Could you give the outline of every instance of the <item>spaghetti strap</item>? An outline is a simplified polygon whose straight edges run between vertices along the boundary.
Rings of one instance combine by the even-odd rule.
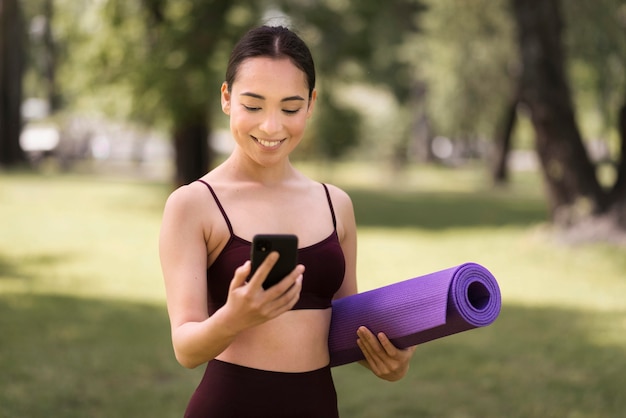
[[[333,223],[334,228],[336,229],[337,225],[336,218],[329,190],[326,184],[322,183],[323,186],[325,190],[328,202],[332,217]]]
[[[231,236],[234,236],[234,234],[232,226],[230,221],[222,205],[213,189],[208,183],[201,179],[196,180],[206,185],[213,197],[219,209],[222,214],[225,221],[229,230]]]

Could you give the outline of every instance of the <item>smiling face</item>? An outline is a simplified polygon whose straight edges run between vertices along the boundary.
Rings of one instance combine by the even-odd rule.
[[[309,90],[305,74],[288,59],[276,59],[265,57],[254,57],[242,62],[237,71],[236,79],[230,89],[226,83],[222,84],[221,97],[223,111],[230,116],[230,128],[239,150],[259,165],[267,166],[278,162],[289,155],[302,139],[306,125],[307,119],[311,116],[317,94],[314,90],[309,100]]]

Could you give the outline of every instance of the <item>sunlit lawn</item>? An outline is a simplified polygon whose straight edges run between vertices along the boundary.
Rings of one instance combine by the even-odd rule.
[[[359,227],[359,288],[365,290],[473,260],[489,268],[501,283],[503,310],[495,324],[419,346],[408,376],[397,384],[380,381],[357,364],[334,369],[342,417],[619,417],[626,408],[626,249],[602,245],[567,247],[551,239],[542,223],[546,215],[540,187],[534,175],[517,175],[510,190],[489,190],[479,170],[417,169],[401,177],[380,176],[380,170],[359,166],[342,166],[333,170],[311,166],[309,172],[347,188],[353,198]],[[188,371],[177,364],[172,354],[157,252],[157,238],[162,207],[169,185],[96,177],[0,174],[0,417],[179,417],[203,370]]]

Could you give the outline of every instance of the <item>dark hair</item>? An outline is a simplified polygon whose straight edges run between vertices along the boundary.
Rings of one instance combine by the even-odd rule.
[[[315,71],[313,59],[310,50],[301,38],[289,29],[282,26],[260,26],[249,31],[241,38],[232,51],[226,72],[226,82],[230,91],[235,80],[240,65],[245,59],[257,57],[284,58],[289,58],[293,64],[305,73],[309,90],[309,99],[315,87]]]

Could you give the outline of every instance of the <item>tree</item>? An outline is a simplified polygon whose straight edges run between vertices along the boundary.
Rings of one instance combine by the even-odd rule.
[[[50,113],[53,113],[60,109],[61,106],[56,77],[56,70],[57,68],[56,45],[54,41],[52,30],[52,24],[54,13],[54,9],[53,0],[44,0],[43,9],[45,20],[45,24],[42,36],[43,50],[43,72],[46,86],[47,98]]]
[[[210,167],[212,156],[208,145],[214,126],[212,117],[219,103],[219,88],[223,78],[229,52],[237,38],[258,20],[260,3],[252,0],[144,0],[136,1],[110,0],[103,2],[76,2],[72,0],[57,0],[53,26],[57,35],[59,69],[58,73],[59,85],[69,112],[90,110],[117,120],[127,120],[169,132],[174,148],[174,183],[178,185],[189,183],[204,174]]]
[[[615,173],[615,182],[609,194],[609,205],[624,193],[626,178],[626,95],[626,11],[622,0],[586,0],[582,1],[563,3],[563,10],[568,27],[565,39],[575,70],[585,75],[585,82],[577,88],[578,103],[595,109],[592,115],[600,120],[595,129],[587,129],[587,135],[604,138],[608,155],[601,156],[605,160],[599,162],[612,165]]]
[[[391,95],[398,111],[393,124],[395,129],[387,129],[385,142],[391,144],[390,149],[397,149],[402,158],[406,160],[406,149],[410,139],[412,118],[410,113],[416,97],[415,92],[421,91],[415,78],[415,63],[407,52],[413,34],[419,31],[417,23],[419,14],[425,11],[422,0],[397,0],[382,2],[377,0],[337,2],[330,1],[314,2],[299,0],[283,0],[276,2],[294,23],[294,27],[303,35],[313,51],[322,86],[322,97],[329,96],[323,106],[330,106],[316,114],[315,125],[316,139],[325,156],[334,159],[343,156],[348,149],[357,145],[363,136],[359,132],[358,126],[363,122],[362,113],[354,112],[355,105],[344,97],[345,87],[359,85],[381,90]],[[332,126],[341,127],[340,131],[333,131]],[[376,138],[376,143],[382,143],[381,138]],[[372,107],[366,103],[360,107]]]
[[[129,10],[126,2],[112,2],[107,14],[114,27],[121,31],[137,29],[129,26],[129,20],[140,27],[141,34],[136,43],[127,43],[126,48],[131,51],[126,57],[125,64],[133,64],[136,71],[126,78],[132,81],[133,96],[137,104],[133,110],[136,117],[151,119],[143,106],[150,100],[158,107],[152,111],[167,117],[175,151],[175,185],[186,184],[200,177],[209,169],[212,158],[208,142],[213,126],[211,116],[214,105],[217,101],[220,83],[224,68],[211,63],[216,56],[225,65],[227,58],[219,55],[220,51],[230,47],[243,30],[252,24],[258,13],[254,2],[221,0],[206,1],[178,0],[144,0],[139,15],[145,23],[141,24],[131,15],[138,10]]]
[[[580,126],[587,136],[611,138],[614,133],[620,106],[624,104],[624,95],[626,88],[626,19],[622,0],[581,0],[574,2],[564,2],[562,6],[566,29],[564,35],[564,44],[567,48],[572,76],[573,79],[579,79],[574,92],[574,98],[577,105],[589,109],[588,113],[598,122]]]
[[[507,135],[515,119],[516,90],[512,81],[517,65],[517,58],[513,52],[514,40],[514,29],[505,0],[427,0],[428,11],[422,17],[423,32],[414,37],[413,58],[428,90],[427,107],[437,133],[454,139],[473,138],[491,138],[494,134],[494,126],[498,126],[497,136],[503,141],[497,141],[502,155],[506,155]]]
[[[318,142],[329,141],[319,148],[332,158],[340,156],[360,138],[357,128],[357,114],[335,95],[333,87],[344,82],[377,83],[395,94],[400,102],[409,96],[412,64],[399,49],[406,29],[412,27],[420,2],[416,0],[398,0],[386,5],[376,1],[351,2],[341,5],[329,1],[314,5],[304,1],[209,0],[201,2],[190,0],[159,0],[88,2],[56,0],[55,29],[58,59],[61,64],[57,74],[64,101],[72,106],[68,110],[84,110],[97,103],[100,110],[116,119],[128,119],[170,131],[175,150],[176,184],[191,182],[210,168],[212,158],[206,141],[216,125],[211,117],[219,112],[219,86],[222,81],[229,53],[235,41],[251,26],[261,23],[277,24],[270,19],[273,8],[282,6],[296,22],[295,29],[303,35],[314,51],[319,72],[323,76],[328,103],[338,112],[320,112],[313,122],[314,128],[310,132],[329,132],[323,128],[331,122],[345,128],[340,139],[335,135],[322,135]],[[352,25],[343,25],[346,13],[352,20]]]
[[[512,83],[513,87],[507,101],[503,106],[503,111],[497,124],[494,139],[493,150],[491,156],[491,172],[493,183],[498,186],[504,184],[509,180],[508,159],[512,146],[512,137],[518,118],[517,114],[520,101],[520,96],[518,74],[512,74]]]
[[[519,49],[522,65],[520,98],[528,108],[535,133],[536,147],[547,189],[551,219],[559,225],[571,226],[590,218],[609,217],[615,225],[626,228],[626,192],[624,158],[626,140],[622,120],[620,121],[621,139],[621,156],[615,183],[606,189],[601,185],[596,174],[596,169],[585,148],[577,122],[565,67],[565,51],[562,43],[563,23],[561,5],[558,0],[512,0],[513,12],[517,24]]]
[[[19,138],[21,130],[21,111],[24,39],[23,20],[19,2],[15,0],[0,0],[0,166],[13,167],[25,161],[25,156],[19,144]]]

